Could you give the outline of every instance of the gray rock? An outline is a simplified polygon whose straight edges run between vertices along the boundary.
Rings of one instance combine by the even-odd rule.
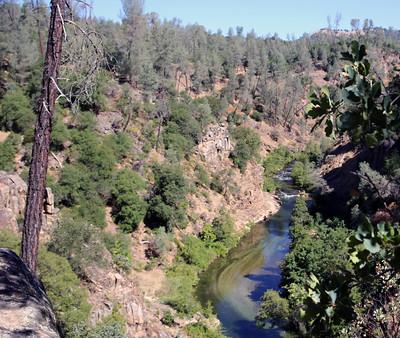
[[[20,258],[13,251],[6,249],[0,249],[0,337],[5,338],[29,337],[52,338],[61,337],[57,329],[56,320],[50,302],[47,297],[43,287],[39,281],[29,270]]]

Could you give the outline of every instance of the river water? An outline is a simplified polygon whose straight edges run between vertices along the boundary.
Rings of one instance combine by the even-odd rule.
[[[290,244],[289,227],[291,215],[294,205],[297,192],[291,187],[290,174],[290,167],[280,173],[276,178],[284,185],[279,194],[281,202],[281,209],[267,221],[256,224],[247,235],[243,237],[237,247],[230,251],[226,257],[217,260],[202,274],[198,289],[198,297],[205,304],[211,300],[218,317],[222,324],[222,331],[226,336],[234,338],[281,337],[283,332],[278,328],[257,328],[255,321],[261,298],[265,291],[269,289],[279,290],[281,275],[280,263],[288,252]]]

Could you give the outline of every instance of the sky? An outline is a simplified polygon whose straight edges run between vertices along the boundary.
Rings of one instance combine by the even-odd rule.
[[[373,19],[374,26],[389,27],[400,29],[399,15],[400,11],[400,0],[145,0],[145,12],[156,12],[163,18],[171,19],[176,17],[181,20],[183,24],[190,24],[197,23],[203,25],[208,30],[215,32],[220,28],[225,34],[230,27],[243,26],[246,33],[254,29],[257,34],[263,36],[276,33],[283,38],[290,36],[300,37],[304,33],[313,33],[324,27],[327,27],[327,16],[331,17],[333,22],[337,14],[341,14],[340,29],[349,29],[351,18]],[[115,20],[120,20],[121,8],[120,0],[93,0],[94,14],[99,17]]]

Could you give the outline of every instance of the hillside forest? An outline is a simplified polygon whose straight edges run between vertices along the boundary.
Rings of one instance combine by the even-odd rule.
[[[400,202],[400,30],[375,27],[372,20],[352,19],[350,31],[331,26],[314,33],[284,40],[276,35],[261,36],[238,27],[214,33],[197,24],[183,25],[179,19],[168,20],[144,11],[144,0],[123,0],[121,22],[95,18],[84,1],[27,1],[5,0],[0,2],[0,248],[12,248],[41,281],[55,313],[60,337],[173,337],[218,338],[227,336],[214,303],[198,298],[200,278],[213,262],[228,256],[252,230],[256,223],[264,222],[281,207],[280,193],[285,187],[276,175],[290,167],[291,187],[297,191],[289,228],[290,246],[280,266],[280,289],[268,289],[257,299],[258,309],[255,321],[260,331],[278,327],[286,337],[400,337]]]

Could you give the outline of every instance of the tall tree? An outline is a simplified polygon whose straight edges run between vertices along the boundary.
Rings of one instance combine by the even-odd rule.
[[[57,81],[61,58],[64,29],[63,27],[64,21],[62,16],[65,10],[66,0],[51,0],[51,13],[47,45],[42,82],[42,90],[37,109],[38,116],[36,122],[31,164],[29,174],[28,189],[22,238],[21,249],[21,256],[24,261],[32,272],[36,272],[38,251],[39,247],[39,236],[42,224],[43,203],[45,187],[46,176],[48,165],[48,156],[50,145],[50,137],[57,93]]]

